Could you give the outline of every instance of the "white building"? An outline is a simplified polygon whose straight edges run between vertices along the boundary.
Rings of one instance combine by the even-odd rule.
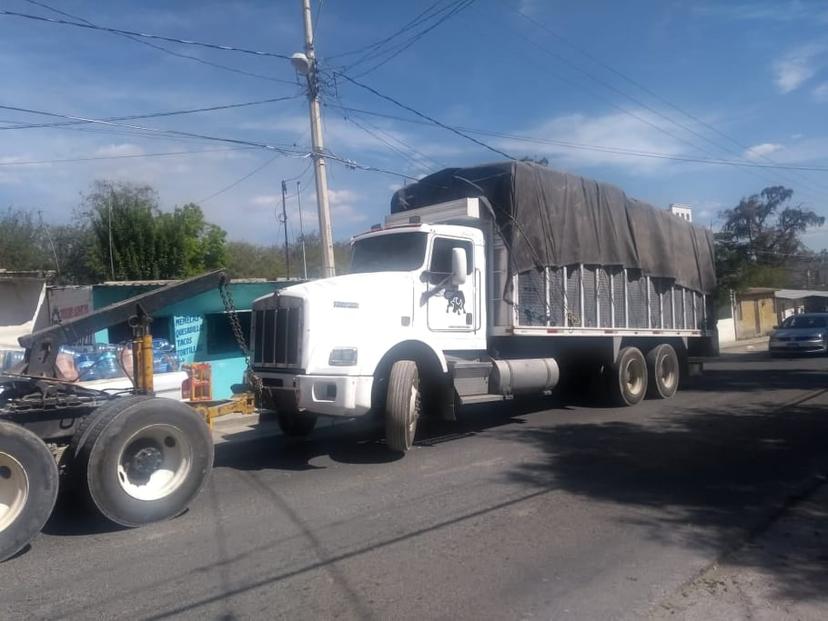
[[[685,204],[677,203],[671,203],[669,207],[670,212],[675,215],[689,222],[692,222],[692,209],[689,205]]]

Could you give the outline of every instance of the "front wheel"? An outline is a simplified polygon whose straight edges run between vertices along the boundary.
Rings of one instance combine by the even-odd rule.
[[[12,557],[34,539],[46,523],[54,507],[58,491],[58,469],[54,458],[44,443],[35,435],[21,426],[0,421],[0,562]]]
[[[418,369],[416,363],[410,360],[402,360],[394,363],[389,376],[385,412],[385,420],[386,440],[389,447],[392,451],[405,454],[413,444],[421,409],[420,382]]]
[[[211,470],[214,456],[211,434],[207,425],[198,413],[183,403],[164,398],[122,397],[94,412],[76,442],[77,452],[73,467],[77,469],[88,497],[102,514],[117,524],[132,527],[171,518],[183,512],[199,492]]]

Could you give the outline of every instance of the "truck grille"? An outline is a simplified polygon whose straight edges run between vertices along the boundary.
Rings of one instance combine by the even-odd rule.
[[[302,326],[302,303],[300,299],[280,296],[275,298],[276,308],[255,309],[252,328],[253,360],[255,366],[276,367],[300,367],[300,349]]]

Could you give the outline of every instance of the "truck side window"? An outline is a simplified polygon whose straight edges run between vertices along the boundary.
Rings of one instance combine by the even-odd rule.
[[[438,284],[448,276],[451,272],[451,259],[452,249],[456,247],[462,248],[465,251],[467,263],[467,274],[471,274],[473,270],[473,261],[472,242],[445,238],[436,238],[433,245],[430,265],[429,270],[429,282],[432,284]]]

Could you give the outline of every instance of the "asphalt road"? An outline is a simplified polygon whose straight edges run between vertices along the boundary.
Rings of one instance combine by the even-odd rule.
[[[342,424],[322,429],[310,442],[295,442],[279,437],[238,438],[218,446],[214,477],[191,509],[177,520],[137,530],[119,530],[64,503],[28,552],[0,566],[0,619],[68,618],[199,619],[286,618],[470,619],[637,618],[665,611],[660,606],[715,562],[771,527],[790,505],[815,490],[828,472],[828,359],[771,360],[761,353],[727,354],[670,401],[648,401],[631,410],[560,404],[554,400],[467,411],[460,425],[431,427],[405,459],[391,459],[366,425]],[[825,598],[827,567],[764,559],[780,585],[803,598]]]

